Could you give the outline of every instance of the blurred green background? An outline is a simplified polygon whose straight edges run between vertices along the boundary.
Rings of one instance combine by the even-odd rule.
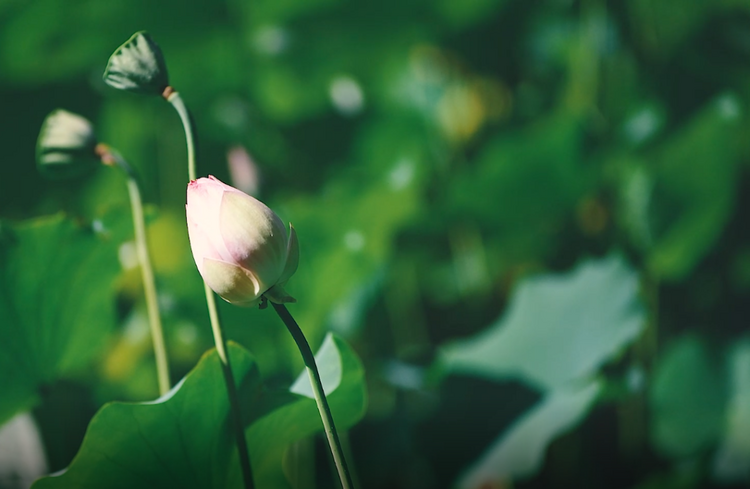
[[[745,487],[750,481],[750,211],[748,170],[750,81],[750,0],[543,0],[342,1],[338,0],[169,1],[0,0],[0,217],[6,227],[63,210],[76,221],[119,230],[116,320],[101,344],[91,345],[91,363],[44,385],[34,410],[51,472],[66,467],[75,455],[91,415],[109,399],[142,401],[158,395],[139,279],[129,235],[127,191],[121,174],[108,167],[74,181],[44,181],[34,165],[35,140],[44,117],[59,106],[93,120],[100,140],[120,150],[142,177],[149,213],[149,230],[174,380],[188,372],[212,342],[200,279],[192,261],[185,226],[186,150],[179,118],[163,100],[114,91],[100,80],[109,55],[136,30],[147,30],[163,49],[173,85],[194,113],[200,138],[198,174],[211,174],[260,198],[299,231],[302,264],[286,289],[300,301],[290,307],[315,349],[329,329],[346,338],[365,363],[369,397],[368,414],[346,435],[360,488],[662,488]],[[220,305],[229,336],[252,352],[268,385],[288,385],[303,367],[281,322],[271,312]],[[313,468],[294,487],[333,485],[322,439],[317,439]],[[52,279],[46,285],[64,287],[64,281]]]

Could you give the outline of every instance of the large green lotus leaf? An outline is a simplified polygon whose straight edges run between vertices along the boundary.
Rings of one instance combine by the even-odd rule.
[[[723,377],[717,365],[711,359],[704,343],[697,336],[684,336],[670,346],[657,366],[649,394],[652,417],[652,425],[651,436],[653,445],[664,455],[676,458],[692,455],[710,447],[719,437],[723,426],[726,398],[726,388]]]
[[[647,157],[648,168],[653,170],[654,181],[648,214],[654,242],[647,259],[648,268],[657,276],[667,280],[682,280],[712,247],[721,234],[734,208],[737,191],[738,151],[742,128],[739,123],[740,103],[736,97],[724,94],[711,103]]]
[[[645,312],[638,295],[639,289],[638,275],[619,255],[612,255],[605,258],[587,260],[566,274],[547,274],[525,279],[514,290],[506,311],[496,323],[478,335],[446,346],[442,350],[442,358],[448,371],[472,374],[492,378],[520,377],[545,391],[595,373],[599,367],[637,337],[645,324]]]
[[[127,403],[116,402],[105,405],[91,421],[80,450],[71,464],[62,474],[41,479],[34,484],[34,489],[53,488],[159,488],[163,487],[202,488],[231,487],[227,475],[233,447],[229,429],[228,402],[219,357],[212,349],[186,377],[167,394],[153,402]],[[260,389],[259,376],[252,357],[241,346],[231,343],[228,349],[241,400],[244,406],[258,398]]]
[[[91,228],[83,228],[62,216],[29,221],[8,232],[0,244],[0,384],[2,388],[0,399],[0,424],[21,410],[28,409],[36,402],[38,385],[54,380],[66,373],[84,366],[99,353],[114,324],[113,282],[120,270],[115,240],[105,232],[96,234]]]
[[[153,402],[133,403],[110,403],[100,410],[91,422],[80,451],[68,469],[62,475],[40,479],[33,488],[139,487],[230,488],[242,486],[240,469],[229,426],[227,397],[218,357],[214,350],[204,355],[195,368],[165,396]],[[322,430],[322,425],[314,400],[288,390],[281,392],[265,392],[261,389],[260,376],[254,361],[247,350],[230,342],[229,353],[247,425],[246,433],[256,487],[287,487],[282,470],[284,453],[288,444]],[[324,383],[328,388],[330,405],[340,428],[346,428],[360,419],[364,411],[365,393],[363,369],[355,354],[342,340],[329,336],[317,357]]]
[[[715,479],[725,482],[738,482],[750,480],[750,339],[746,339],[734,347],[729,357],[730,392],[725,421],[723,439],[715,455],[713,463],[713,473]]]
[[[530,476],[542,466],[546,449],[549,443],[561,434],[569,430],[581,421],[588,412],[600,391],[601,385],[600,381],[593,380],[582,386],[568,386],[550,391],[542,401],[523,415],[505,432],[496,440],[479,460],[462,475],[457,485],[461,489],[474,489],[504,486],[508,481]]]
[[[258,487],[279,488],[288,487],[282,468],[281,461],[287,448],[290,443],[322,430],[323,426],[312,393],[307,372],[303,371],[289,391],[267,399],[271,405],[279,405],[275,409],[255,422],[247,431],[249,445]],[[343,430],[355,424],[364,415],[366,404],[366,390],[363,367],[357,356],[343,340],[336,336],[328,334],[316,355],[316,359],[326,395],[334,417],[334,421],[338,430]]]

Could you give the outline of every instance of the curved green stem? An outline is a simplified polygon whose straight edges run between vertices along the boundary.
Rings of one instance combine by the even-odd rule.
[[[134,232],[137,254],[140,265],[147,309],[155,357],[159,390],[161,396],[165,394],[171,389],[167,356],[162,325],[159,310],[154,275],[147,246],[144,214],[140,189],[135,171],[117,151],[107,147],[102,155],[102,161],[106,164],[114,164],[123,170],[128,178],[127,183],[129,194],[134,225]]]
[[[188,170],[189,180],[195,180],[197,177],[195,150],[195,140],[194,136],[195,132],[193,120],[190,112],[178,92],[174,91],[168,95],[166,100],[173,106],[178,113],[182,122],[185,132],[187,146]]]
[[[333,417],[324,392],[321,379],[313,353],[301,329],[284,305],[271,302],[271,303],[291,334],[302,356],[312,387],[327,439],[343,489],[353,489],[353,482],[343,452],[342,446],[335,427]]]
[[[223,332],[220,321],[215,295],[211,288],[204,282],[204,288],[212,331],[216,348],[220,359],[230,405],[230,413],[243,477],[244,489],[254,489],[254,484],[248,449],[244,431],[244,424],[239,399]],[[195,142],[195,131],[192,117],[187,107],[178,92],[169,89],[166,99],[175,109],[178,113],[182,122],[186,138],[188,161],[188,176],[191,181],[197,178]]]

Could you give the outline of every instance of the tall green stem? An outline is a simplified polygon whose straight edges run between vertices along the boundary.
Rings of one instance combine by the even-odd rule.
[[[195,131],[192,116],[178,92],[173,91],[168,95],[167,100],[175,109],[178,113],[182,122],[185,132],[187,146],[188,170],[189,180],[195,180],[197,177],[195,150]]]
[[[156,363],[158,383],[160,395],[166,394],[171,389],[167,356],[162,325],[159,310],[154,275],[147,246],[145,224],[141,193],[136,173],[123,157],[116,151],[104,145],[100,145],[98,151],[103,163],[116,165],[126,173],[129,194],[134,225],[134,234],[137,254],[140,265],[147,309]]]
[[[249,489],[254,489],[254,483],[247,444],[244,433],[244,424],[239,399],[223,332],[220,321],[215,295],[211,288],[204,282],[204,288],[210,320],[216,347],[221,363],[229,400],[233,429],[243,476],[244,488]],[[188,176],[191,181],[197,178],[195,151],[195,131],[192,116],[177,91],[170,91],[165,98],[175,109],[178,113],[182,122],[186,137],[188,161]]]
[[[254,484],[248,449],[244,433],[244,425],[234,378],[224,336],[220,324],[215,295],[208,285],[204,281],[204,287],[215,344],[221,363],[227,389],[234,429],[234,433],[243,477],[244,487],[250,489],[254,488]]]
[[[343,489],[350,489],[354,487],[348,467],[343,452],[342,446],[335,427],[333,417],[324,392],[321,379],[313,353],[301,329],[284,305],[271,303],[291,334],[301,354],[309,376],[314,395],[324,428],[327,439],[341,483]]]
[[[134,222],[135,236],[137,253],[140,264],[148,314],[151,330],[157,370],[159,389],[161,395],[166,394],[171,388],[166,350],[162,325],[160,317],[154,276],[146,243],[145,225],[139,186],[132,176],[127,182],[131,203]]]

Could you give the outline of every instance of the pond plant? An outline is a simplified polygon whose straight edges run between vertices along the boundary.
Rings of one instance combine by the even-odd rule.
[[[285,291],[284,286],[296,271],[300,255],[299,243],[294,227],[290,224],[287,230],[278,216],[262,202],[212,177],[197,178],[195,127],[190,113],[178,92],[169,85],[166,64],[160,48],[146,32],[137,32],[111,55],[104,76],[105,83],[115,88],[147,95],[160,95],[174,107],[183,123],[187,144],[189,181],[187,185],[186,227],[197,269],[204,280],[205,296],[218,359],[225,385],[231,429],[237,454],[232,458],[240,467],[242,485],[247,489],[256,487],[246,435],[248,420],[246,413],[258,408],[243,405],[232,363],[238,361],[248,363],[247,358],[231,358],[246,355],[237,345],[229,347],[222,329],[215,294],[231,303],[246,307],[266,308],[269,301],[299,348],[309,379],[311,396],[315,401],[341,484],[344,489],[352,488],[353,484],[315,357],[302,331],[284,304],[297,301]],[[132,210],[138,262],[141,268],[161,398],[157,402],[167,405],[186,388],[186,378],[170,391],[167,355],[159,312],[154,276],[147,247],[143,206],[137,177],[133,169],[117,150],[96,141],[92,124],[81,116],[59,109],[48,115],[41,130],[37,150],[37,166],[45,174],[60,178],[92,170],[94,162],[119,168],[126,175]],[[107,470],[90,458],[102,447],[96,445],[95,421],[105,417],[106,407],[93,422],[79,456],[73,462],[69,471],[38,481],[38,487],[68,487],[101,486],[116,470],[101,479],[99,473]],[[219,415],[211,440],[201,440],[211,446],[224,438],[225,423]],[[164,454],[149,444],[154,456],[162,462]],[[229,462],[223,461],[224,469],[232,471]],[[226,474],[212,474],[223,481]],[[341,340],[334,340],[338,349]]]
[[[750,2],[443,0],[434,2],[236,1],[147,2],[0,2],[0,146],[3,150],[0,186],[0,489],[57,488],[461,489],[574,487],[584,489],[738,489],[750,483],[750,300],[749,198]]]

